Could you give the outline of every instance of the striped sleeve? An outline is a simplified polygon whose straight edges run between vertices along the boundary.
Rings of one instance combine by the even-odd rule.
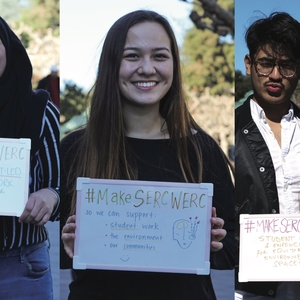
[[[30,170],[30,180],[29,184],[30,194],[44,188],[50,188],[57,192],[58,198],[58,202],[54,209],[50,218],[51,221],[55,221],[59,220],[60,214],[60,196],[59,192],[60,184],[60,168],[59,145],[59,110],[48,100],[44,113],[39,139],[39,146],[35,153],[31,153]],[[47,231],[44,226],[39,226],[29,223],[22,223],[18,222],[18,217],[4,216],[0,216],[0,250],[16,248],[22,246],[41,242],[47,239],[48,237]]]
[[[60,199],[59,195],[60,179],[60,168],[59,145],[59,111],[53,103],[49,101],[46,108],[43,120],[40,138],[41,142],[41,147],[37,155],[37,160],[39,167],[34,170],[34,171],[39,169],[38,174],[37,173],[32,176],[32,179],[35,181],[34,186],[36,191],[42,188],[50,188],[54,190],[58,196],[58,202],[51,215],[50,220],[53,221],[59,220],[59,215]]]

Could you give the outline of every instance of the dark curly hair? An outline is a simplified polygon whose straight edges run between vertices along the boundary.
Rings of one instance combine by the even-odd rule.
[[[300,23],[292,17],[287,13],[283,12],[274,12],[268,17],[262,18],[254,22],[247,30],[245,36],[245,40],[247,44],[249,51],[250,56],[253,57],[261,49],[263,49],[267,45],[269,45],[274,53],[278,55],[289,53],[296,60],[300,60]]]

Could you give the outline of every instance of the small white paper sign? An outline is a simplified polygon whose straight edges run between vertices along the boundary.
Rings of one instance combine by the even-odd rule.
[[[181,273],[209,274],[210,270],[209,253],[210,255],[211,214],[213,187],[211,183],[205,184],[154,182],[122,180],[113,180],[77,178],[77,194],[75,244],[73,263],[74,269],[95,269],[126,270]]]
[[[4,138],[0,138],[0,215],[15,216],[20,216],[28,199],[29,179],[29,166],[30,156],[31,140],[26,138],[16,139]]]
[[[255,215],[242,214],[240,217],[240,254],[239,277],[239,282],[256,281],[300,281],[300,215],[282,214],[253,214]]]

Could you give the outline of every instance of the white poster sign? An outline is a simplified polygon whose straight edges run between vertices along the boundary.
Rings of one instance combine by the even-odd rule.
[[[268,214],[250,215],[240,215],[240,255],[239,278],[239,282],[256,281],[300,281],[300,215],[272,214]]]
[[[0,215],[16,216],[20,216],[28,199],[29,179],[29,165],[30,157],[31,139],[18,139],[0,138]]]
[[[211,215],[213,188],[212,184],[203,184],[155,182],[122,180],[109,180],[82,178],[77,178],[77,195],[75,245],[73,264],[74,269],[95,269],[128,270],[203,274],[209,274],[210,270],[209,254],[210,254]]]

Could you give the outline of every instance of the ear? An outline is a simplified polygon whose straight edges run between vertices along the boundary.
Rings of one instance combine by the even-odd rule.
[[[249,54],[248,54],[246,55],[245,56],[244,61],[246,69],[246,75],[250,75],[251,73],[251,59]]]

